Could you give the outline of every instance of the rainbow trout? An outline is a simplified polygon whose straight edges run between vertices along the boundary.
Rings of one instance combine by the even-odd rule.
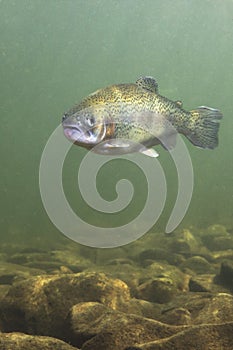
[[[158,84],[154,78],[145,76],[138,79],[135,84],[123,84],[113,85],[96,91],[85,98],[78,104],[65,113],[62,120],[64,134],[69,140],[78,145],[92,150],[97,153],[110,155],[136,152],[140,152],[153,157],[159,156],[158,154],[152,147],[160,143],[167,150],[172,149],[175,145],[177,133],[185,135],[193,145],[206,149],[214,149],[218,144],[218,133],[220,120],[223,116],[219,110],[204,106],[202,106],[190,111],[183,110],[181,101],[173,101],[159,94],[158,89]]]

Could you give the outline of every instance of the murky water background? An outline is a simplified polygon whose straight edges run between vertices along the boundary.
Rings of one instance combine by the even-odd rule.
[[[64,111],[85,96],[99,88],[114,83],[133,82],[141,75],[152,75],[158,80],[160,93],[171,99],[181,99],[186,110],[202,105],[219,108],[225,116],[220,125],[220,146],[212,152],[195,148],[185,141],[192,157],[195,180],[193,198],[189,209],[180,227],[194,226],[202,228],[215,223],[220,223],[232,230],[233,214],[233,172],[232,139],[233,122],[232,113],[233,49],[233,0],[192,1],[184,0],[171,1],[151,0],[86,0],[33,0],[1,0],[0,5],[0,69],[1,85],[0,102],[1,124],[0,132],[1,176],[0,218],[1,226],[1,241],[21,241],[28,242],[35,239],[46,244],[62,236],[50,221],[43,207],[39,193],[38,171],[41,154],[50,135],[59,124]],[[119,214],[105,215],[92,211],[85,203],[76,189],[78,165],[87,151],[73,146],[64,165],[64,189],[73,209],[85,220],[103,226],[117,226],[138,215],[146,199],[146,180],[141,171],[121,159],[101,169],[98,180],[100,193],[106,200],[112,200],[116,197],[115,184],[120,178],[128,177],[135,187],[135,197],[129,208]],[[177,173],[168,153],[159,147],[160,161],[167,177],[168,191],[166,206],[162,216],[152,231],[163,231],[176,197],[177,189]]]

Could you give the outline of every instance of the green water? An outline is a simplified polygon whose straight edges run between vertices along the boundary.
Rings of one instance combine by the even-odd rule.
[[[42,152],[48,139],[55,128],[59,125],[63,112],[91,92],[110,84],[135,81],[140,75],[152,75],[157,79],[161,93],[174,100],[179,99],[184,102],[184,108],[188,110],[201,105],[219,108],[223,114],[219,136],[219,147],[213,151],[203,151],[186,142],[192,159],[195,179],[193,196],[188,212],[178,228],[193,226],[202,228],[215,223],[219,223],[233,229],[233,172],[232,139],[233,122],[232,113],[233,51],[233,0],[175,0],[47,0],[0,0],[0,72],[1,86],[0,101],[1,127],[0,132],[1,180],[1,241],[28,241],[32,239],[47,241],[62,236],[46,215],[41,199],[39,188],[39,165]],[[146,183],[143,173],[123,160],[116,161],[102,169],[98,178],[98,184],[101,195],[109,201],[116,197],[115,184],[119,179],[128,177],[135,187],[135,198],[128,208],[118,214],[106,215],[93,211],[85,204],[76,188],[77,168],[87,151],[73,146],[64,164],[64,189],[72,208],[84,219],[100,226],[117,226],[138,215],[146,199]],[[153,231],[163,231],[174,203],[177,191],[177,173],[168,153],[159,147],[160,161],[167,178],[168,193],[165,208]]]

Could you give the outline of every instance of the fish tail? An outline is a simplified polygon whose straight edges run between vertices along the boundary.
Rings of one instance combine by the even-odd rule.
[[[188,126],[188,131],[189,132],[185,133],[187,138],[196,146],[203,148],[214,149],[218,144],[218,137],[219,123],[223,116],[219,110],[204,106],[201,106],[196,109],[190,111],[190,116]]]

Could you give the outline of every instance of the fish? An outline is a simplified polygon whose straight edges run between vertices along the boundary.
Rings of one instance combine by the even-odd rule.
[[[171,150],[175,147],[176,143],[177,134],[183,134],[194,146],[205,149],[213,149],[217,147],[218,143],[218,133],[221,120],[223,116],[220,110],[205,106],[201,106],[189,111],[185,110],[181,101],[173,101],[159,94],[158,83],[152,76],[141,76],[133,83],[116,84],[100,89],[89,95],[76,105],[65,112],[62,118],[63,134],[73,143],[99,154],[106,155],[116,155],[139,152],[151,157],[157,157],[159,154],[153,147],[157,145],[162,145],[167,151]]]

